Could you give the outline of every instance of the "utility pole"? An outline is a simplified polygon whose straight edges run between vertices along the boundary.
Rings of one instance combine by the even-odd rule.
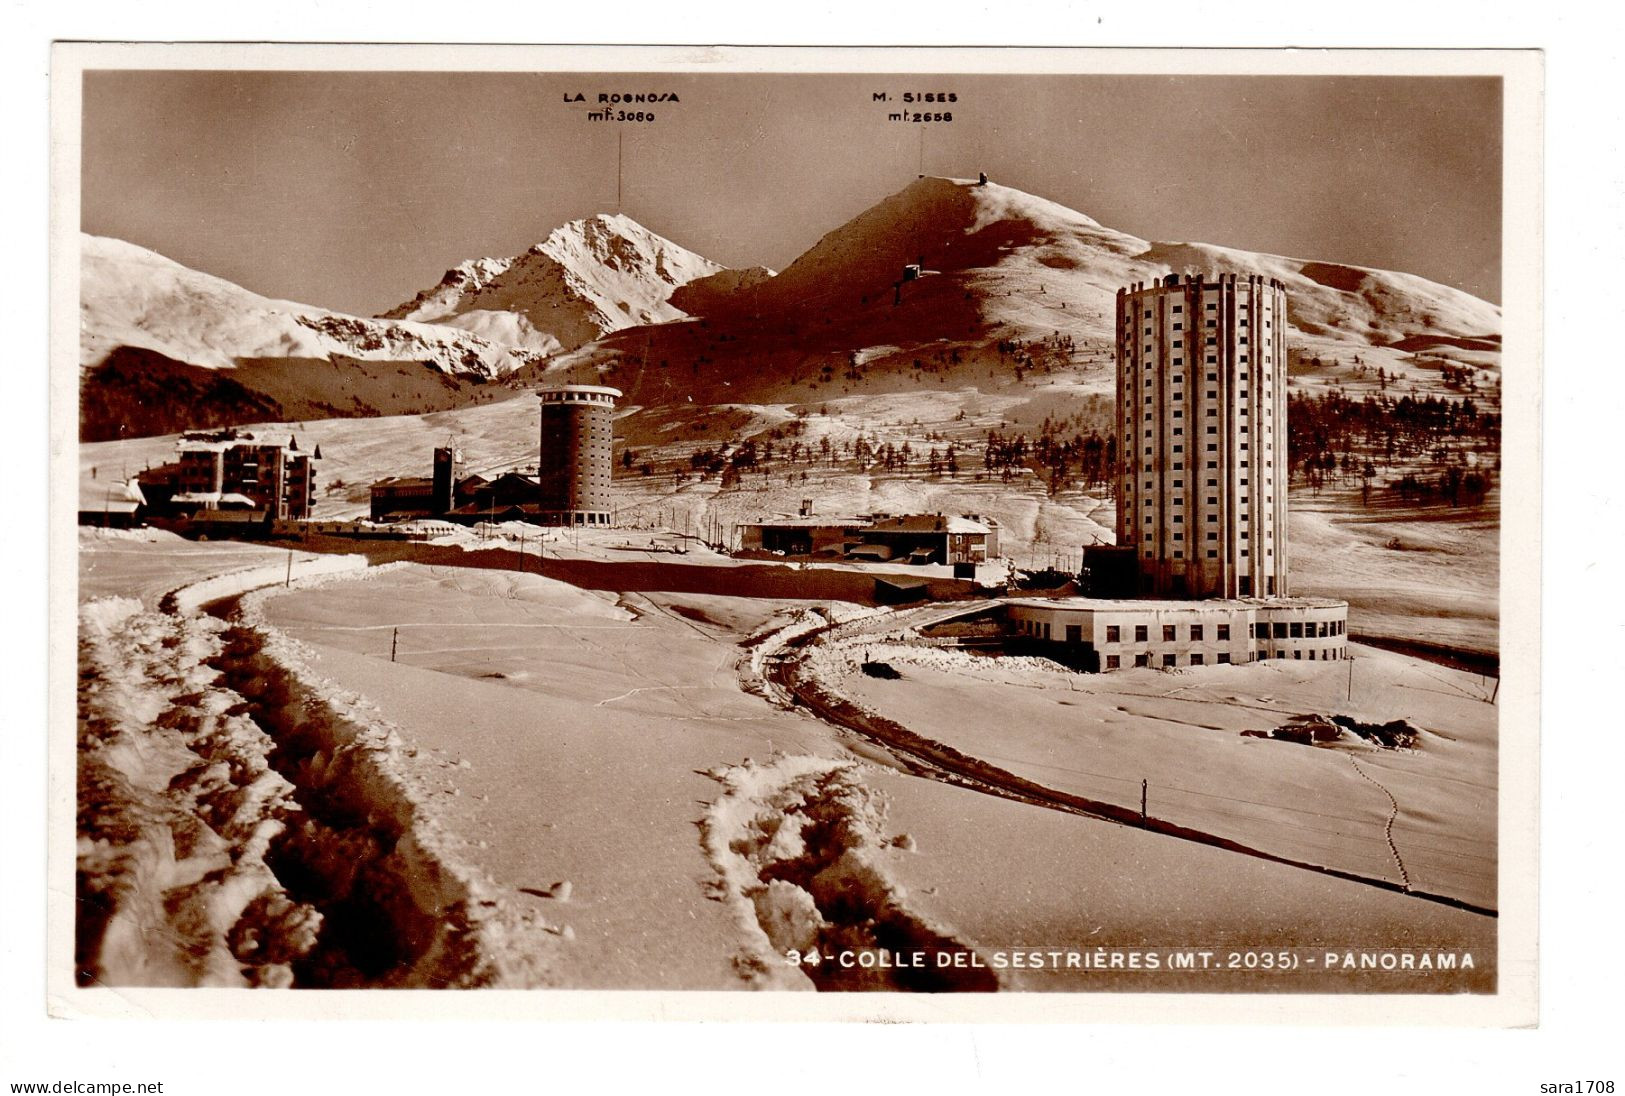
[[[519,571],[524,573],[525,567],[524,561],[525,559],[525,531],[522,527],[520,536],[519,559]]]
[[[1148,782],[1143,777],[1142,782],[1142,791],[1140,809],[1140,823],[1143,829],[1147,823]]]
[[[288,550],[287,571],[285,579],[285,588],[291,587],[291,573],[293,562],[293,550],[291,545]]]
[[[1348,680],[1346,700],[1351,702],[1352,698],[1352,679],[1353,673],[1354,659],[1351,655],[1348,659],[1349,664],[1348,671]]]
[[[394,627],[392,633],[390,659],[392,663],[396,661],[397,646],[398,640],[398,627]]]

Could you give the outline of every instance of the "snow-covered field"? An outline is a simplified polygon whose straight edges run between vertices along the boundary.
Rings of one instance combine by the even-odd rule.
[[[762,923],[743,919],[729,889],[738,880],[695,833],[726,789],[754,791],[771,817],[797,813],[786,783],[729,775],[791,765],[792,776],[862,759],[855,780],[893,804],[884,827],[856,842],[907,911],[931,905],[908,895],[941,896],[920,919],[936,937],[976,945],[1012,940],[968,932],[957,922],[955,891],[965,868],[939,860],[922,879],[907,851],[972,841],[986,815],[1049,814],[874,767],[875,752],[740,691],[741,636],[806,609],[722,597],[588,594],[533,576],[407,567],[363,581],[274,596],[266,605],[271,622],[311,650],[315,669],[373,698],[407,745],[408,762],[435,788],[429,809],[462,841],[457,851],[502,893],[567,931],[543,978],[547,984],[678,987],[799,984],[765,960]],[[1168,906],[1179,906],[1193,876],[1226,877],[1236,855],[1133,834],[1180,868],[1152,879],[1113,876],[1092,886],[1160,894]],[[1359,909],[1387,908],[1385,926],[1405,912],[1439,938],[1485,944],[1491,921],[1349,883]],[[1045,846],[1009,820],[1002,830],[1010,860],[1036,872]],[[1300,870],[1269,865],[1270,886],[1321,893],[1336,883]],[[1157,939],[1162,923],[1119,923],[1120,939]],[[1111,824],[1055,816],[1080,834],[1123,833]],[[1325,922],[1327,939],[1351,928],[1342,908]],[[1238,909],[1254,908],[1251,897],[1236,895]],[[1015,933],[1007,916],[990,922]]]
[[[189,986],[469,986],[506,983],[520,977],[528,952],[490,942],[509,939],[512,910],[482,895],[478,881],[448,856],[440,833],[395,760],[398,742],[358,697],[310,675],[296,650],[258,626],[253,589],[273,582],[280,568],[232,569],[166,593],[160,610],[130,597],[94,597],[81,608],[75,977],[81,984]],[[301,559],[283,574],[289,589],[362,569],[359,557]],[[223,598],[237,607],[227,615],[201,612],[201,606]],[[158,555],[174,546],[148,540]]]
[[[1354,646],[1354,663],[1287,662],[1079,676],[1039,659],[979,656],[937,649],[861,642],[822,655],[821,676],[836,690],[920,734],[1049,787],[1137,810],[1144,781],[1150,815],[1302,863],[1317,864],[1488,908],[1496,906],[1496,709],[1490,702],[1492,682],[1392,653]],[[1352,738],[1329,749],[1241,735],[1244,730],[1266,732],[1310,714],[1347,716],[1367,724],[1407,718],[1427,731],[1417,750],[1383,750]],[[900,672],[896,680],[858,673],[859,660],[883,662]]]
[[[298,556],[291,588],[272,572],[287,552],[133,536],[85,537],[81,550],[92,733],[81,756],[112,779],[90,786],[81,861],[98,893],[111,895],[110,938],[89,937],[89,962],[104,980],[175,984],[435,984],[642,988],[991,988],[985,972],[920,983],[884,974],[797,971],[781,961],[786,941],[857,947],[915,945],[955,951],[1040,945],[1305,945],[1472,948],[1479,988],[1493,980],[1494,919],[1281,864],[1022,804],[906,774],[882,750],[766,698],[755,637],[801,620],[858,619],[875,611],[716,596],[585,592],[533,574],[395,564],[346,578],[298,576],[336,560]],[[252,582],[270,583],[224,621],[194,611],[156,612],[160,574],[236,573],[200,588],[224,597]],[[938,686],[908,665],[909,683],[966,707],[1040,695],[953,672]],[[196,943],[149,954],[129,942],[186,903],[213,911],[190,921]],[[1422,849],[1455,822],[1404,815],[1395,831],[1408,868],[1435,871]],[[1004,988],[1083,989],[1121,985],[1120,975],[1000,972]],[[1292,778],[1314,779],[1319,759],[1351,765],[1342,754],[1240,738],[1241,748],[1279,753]],[[1400,761],[1360,757],[1370,772],[1413,808],[1432,787]],[[1144,700],[1161,754],[1186,703]],[[1463,735],[1454,754],[1430,740],[1429,763],[1455,759],[1469,783],[1478,747]],[[147,604],[105,598],[122,574]],[[1065,788],[1073,778],[1039,761],[1033,778]],[[1196,980],[1144,988],[1240,989]],[[1145,757],[1117,727],[1117,755]],[[210,855],[240,865],[225,877],[210,873]],[[387,942],[369,949],[355,942],[370,926]],[[1105,771],[1099,751],[1069,766]],[[1088,754],[1087,742],[1064,732],[1055,738]],[[356,887],[398,899],[359,900]],[[1288,988],[1338,988],[1331,979]],[[225,718],[242,733],[210,730]]]

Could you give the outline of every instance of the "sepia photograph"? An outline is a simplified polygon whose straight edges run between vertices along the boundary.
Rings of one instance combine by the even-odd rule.
[[[295,990],[518,990],[521,1010],[588,1007],[612,1014],[998,1018],[1023,1008],[1243,1017],[1284,1005],[1332,1023],[1355,1007],[1508,1026],[1534,1018],[1541,370],[1538,207],[1516,180],[1540,177],[1538,54],[1470,51],[735,50],[704,61],[658,48],[57,46],[53,54],[53,627],[60,652],[52,743],[52,1007],[91,1016],[143,999],[154,1014],[207,1014],[220,990],[250,1012]],[[415,1009],[482,994],[408,995]]]

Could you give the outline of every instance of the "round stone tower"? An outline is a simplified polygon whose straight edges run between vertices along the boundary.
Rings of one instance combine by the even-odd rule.
[[[623,394],[613,387],[586,385],[561,385],[538,390],[541,412],[539,465],[540,509],[538,519],[542,524],[608,526],[612,521],[613,416],[615,400]]]

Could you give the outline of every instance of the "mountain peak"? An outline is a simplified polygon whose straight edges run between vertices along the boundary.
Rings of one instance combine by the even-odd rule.
[[[516,257],[469,260],[450,270],[438,285],[384,315],[445,324],[477,333],[497,343],[548,353],[572,349],[622,328],[683,318],[684,314],[668,302],[673,291],[690,281],[720,272],[723,267],[657,234],[625,214],[600,212],[559,225],[542,241]]]

